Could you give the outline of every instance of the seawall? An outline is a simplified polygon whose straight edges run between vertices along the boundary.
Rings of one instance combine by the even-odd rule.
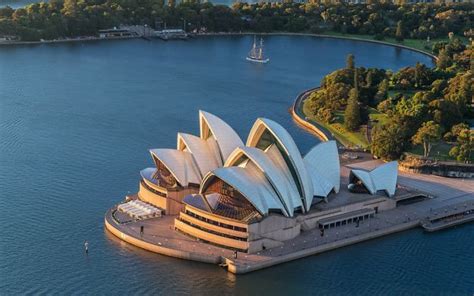
[[[299,126],[308,131],[314,134],[318,137],[323,141],[335,140],[330,132],[325,128],[313,121],[310,121],[306,119],[302,110],[303,108],[304,101],[308,96],[312,92],[320,88],[316,87],[311,89],[307,90],[299,94],[293,104],[290,110],[291,115],[293,119]]]
[[[418,227],[420,224],[419,220],[397,225],[390,228],[380,230],[340,240],[316,247],[310,248],[273,259],[269,261],[259,262],[252,265],[235,265],[232,260],[227,260],[228,270],[229,271],[236,274],[243,274],[277,265],[306,257],[337,249],[343,247],[377,238],[387,235],[407,230]]]
[[[111,209],[106,213],[104,221],[106,229],[116,236],[122,240],[135,246],[152,252],[171,257],[188,260],[214,264],[218,264],[222,262],[222,258],[221,256],[198,253],[189,252],[181,250],[164,247],[151,242],[147,242],[145,239],[136,237],[131,233],[124,227],[117,223],[112,216],[113,209]]]

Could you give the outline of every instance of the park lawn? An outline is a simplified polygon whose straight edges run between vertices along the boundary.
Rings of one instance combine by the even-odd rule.
[[[430,153],[430,158],[434,158],[439,160],[442,161],[456,161],[456,159],[448,155],[450,150],[454,145],[441,141],[441,142],[434,146],[433,147],[431,152]],[[407,152],[421,156],[423,156],[423,149],[422,145],[418,145],[411,147]],[[472,155],[470,161],[474,161],[474,155]]]
[[[430,153],[430,157],[433,158],[437,158],[437,159],[442,161],[449,160],[455,160],[453,157],[449,156],[449,151],[454,146],[450,144],[443,141],[441,141],[441,142],[433,146],[433,147]],[[410,148],[407,152],[421,156],[423,156],[424,151],[423,150],[423,146],[421,145],[415,145]]]
[[[389,121],[389,117],[384,113],[379,112],[377,109],[373,108],[370,108],[368,109],[369,115],[370,122],[371,121],[375,123],[374,125],[380,125],[378,124],[384,125]]]
[[[403,89],[392,89],[388,91],[388,96],[392,98],[397,94],[401,94],[406,97],[411,97],[416,94],[416,92],[420,91],[421,90],[411,89],[407,90]]]
[[[334,113],[335,119],[334,123],[329,124],[325,123],[312,116],[310,112],[306,108],[307,104],[303,104],[303,112],[306,117],[316,122],[320,125],[327,129],[343,146],[348,147],[354,147],[356,146],[364,148],[368,148],[369,144],[365,136],[364,131],[348,132],[344,127],[344,111],[338,111]],[[379,111],[374,109],[376,113]]]
[[[344,126],[344,111],[336,111],[334,115],[335,115],[335,121],[330,124],[323,124],[344,146],[348,147],[352,147],[356,146],[364,148],[368,148],[369,144],[366,138],[365,134],[363,130],[352,132],[348,131]]]

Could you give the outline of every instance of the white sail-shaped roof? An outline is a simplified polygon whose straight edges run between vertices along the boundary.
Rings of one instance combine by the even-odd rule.
[[[327,197],[329,194],[334,188],[334,187],[323,174],[321,174],[316,170],[315,170],[310,167],[308,167],[309,174],[311,178],[313,186],[313,194],[314,196],[323,197]]]
[[[178,133],[177,142],[177,149],[181,151],[186,151],[191,153],[196,164],[199,169],[201,177],[205,175],[209,172],[221,166],[220,157],[217,150],[216,152],[209,143],[215,141],[212,137],[207,141],[193,135],[182,133]]]
[[[293,139],[286,129],[279,124],[271,120],[264,118],[258,118],[254,124],[250,132],[247,142],[247,146],[252,147],[258,147],[260,143],[259,143],[266,131],[270,132],[273,137],[277,141],[276,145],[285,155],[284,157],[289,160],[287,164],[290,170],[294,176],[295,182],[301,192],[305,210],[309,212],[313,197],[313,185],[310,177],[307,172],[300,153]]]
[[[181,186],[185,187],[189,185],[189,183],[199,184],[201,180],[199,170],[196,166],[192,157],[191,153],[183,151],[172,149],[153,149],[149,152],[166,166],[166,167],[175,178],[179,182]]]
[[[325,197],[334,189],[335,193],[339,192],[340,186],[340,164],[336,142],[334,141],[327,141],[319,144],[312,148],[304,157],[304,162],[308,172],[311,177],[313,184],[314,195]]]
[[[395,194],[398,174],[398,163],[395,161],[393,161],[382,165],[369,172],[364,170],[354,169],[350,172],[354,175],[360,180],[371,194],[376,194],[377,191],[384,190],[390,197]]]
[[[212,135],[216,141],[218,145],[223,163],[233,151],[237,147],[243,146],[243,142],[238,135],[228,124],[218,117],[210,113],[203,111],[199,111],[200,131],[200,137],[206,141]]]
[[[303,202],[297,188],[294,178],[293,178],[286,162],[276,145],[271,145],[265,150],[265,154],[268,155],[268,158],[282,173],[290,187],[295,188],[291,191],[298,195],[291,195],[291,207],[295,209],[299,208],[303,208]]]
[[[268,214],[271,209],[281,210],[284,214],[286,212],[284,207],[276,193],[266,178],[254,164],[250,163],[246,168],[236,167],[229,167],[219,168],[208,174],[203,180],[200,191],[201,195],[205,191],[206,185],[211,178],[215,176],[231,186],[242,194],[257,210],[260,214],[264,215]]]
[[[301,206],[301,199],[295,184],[292,180],[291,176],[285,176],[285,173],[289,174],[288,170],[283,170],[275,164],[265,152],[259,149],[252,147],[242,147],[236,149],[229,157],[224,166],[226,167],[233,166],[243,157],[250,159],[265,176],[273,187],[286,210],[287,216],[293,217],[294,209]],[[246,169],[249,163],[245,167]]]

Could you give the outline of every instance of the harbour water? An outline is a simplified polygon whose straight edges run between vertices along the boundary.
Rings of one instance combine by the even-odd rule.
[[[263,116],[276,120],[289,129],[304,154],[318,140],[299,130],[291,120],[288,110],[298,92],[318,84],[323,75],[344,65],[347,53],[354,53],[358,65],[396,69],[419,62],[431,64],[430,58],[414,52],[381,45],[353,41],[305,37],[266,37],[265,44],[271,62],[265,65],[255,65],[244,60],[253,36],[240,37],[210,37],[178,42],[131,40],[9,47],[0,47],[0,209],[4,209],[0,217],[0,294],[132,294],[238,294],[243,295],[268,293],[279,294],[448,294],[471,295],[474,291],[474,225],[470,224],[430,235],[416,230],[360,244],[242,276],[236,276],[214,266],[169,258],[138,249],[118,240],[103,229],[103,215],[109,207],[137,189],[140,169],[153,165],[146,149],[158,147],[175,147],[177,131],[198,134],[198,109],[204,109],[225,119],[244,139],[256,117]],[[89,241],[89,255],[85,257],[83,245],[85,239]]]

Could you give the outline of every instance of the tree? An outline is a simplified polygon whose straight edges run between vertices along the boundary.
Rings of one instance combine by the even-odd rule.
[[[353,88],[350,92],[347,106],[346,107],[344,114],[344,124],[346,128],[350,131],[353,131],[358,129],[360,125],[361,120],[360,115],[360,108],[358,98],[358,94],[355,88]]]
[[[375,102],[377,103],[381,102],[386,99],[388,95],[389,83],[387,79],[383,79],[378,86],[378,88],[377,92],[375,96]]]
[[[374,81],[374,76],[373,78],[374,74],[373,72],[370,68],[367,73],[366,80],[366,87],[372,87],[372,85]]]
[[[79,10],[77,0],[65,0],[64,3],[63,9],[61,11],[62,14],[67,17],[74,18],[78,16]]]
[[[333,114],[331,110],[332,109],[326,108],[320,108],[317,113],[317,117],[321,120],[326,123],[331,123],[333,119]]]
[[[471,49],[470,60],[470,72],[473,73],[474,73],[474,50]]]
[[[449,151],[449,155],[456,158],[456,160],[461,161],[468,161],[471,157],[471,153],[474,148],[474,131],[470,130],[468,125],[463,123],[453,126],[451,131],[451,135],[456,138],[456,145]]]
[[[415,68],[415,86],[416,88],[419,87],[420,82],[421,78],[421,74],[422,70],[421,64],[418,62],[417,61]]]
[[[416,133],[412,138],[412,143],[416,145],[421,144],[423,145],[424,153],[424,157],[429,157],[430,152],[432,148],[433,144],[441,139],[441,128],[439,124],[437,124],[433,121],[429,121],[423,123]]]
[[[371,153],[375,156],[381,158],[385,160],[391,160],[398,159],[402,153],[405,149],[406,143],[405,131],[404,131],[403,127],[394,122],[390,122],[384,125],[376,125],[372,130],[371,139],[372,137],[371,149]]]
[[[402,21],[398,21],[395,35],[396,39],[398,42],[402,42],[404,39],[403,25]]]
[[[446,92],[445,97],[446,100],[455,104],[457,110],[461,117],[462,118],[455,118],[458,119],[463,120],[464,115],[468,112],[469,106],[472,102],[474,94],[474,85],[472,82],[474,79],[474,74],[467,72],[466,73],[457,75],[453,78],[449,80],[449,83],[445,91]]]
[[[443,70],[449,67],[452,63],[452,61],[446,50],[445,51],[444,49],[439,52],[438,58],[436,63],[438,68]]]
[[[346,68],[349,69],[354,69],[355,65],[355,58],[353,54],[349,54],[347,57],[346,62]]]
[[[354,88],[356,92],[357,96],[359,96],[359,79],[358,70],[356,67],[354,70]]]

